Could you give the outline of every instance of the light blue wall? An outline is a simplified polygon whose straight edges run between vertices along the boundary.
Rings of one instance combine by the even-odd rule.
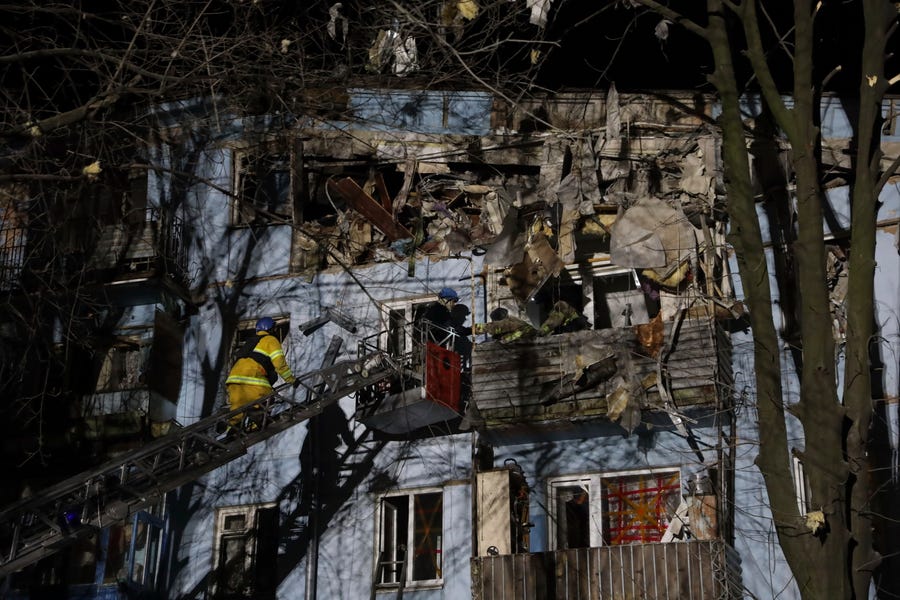
[[[215,386],[220,405],[224,404],[224,366],[216,378],[203,380],[222,343],[222,302],[234,300],[239,315],[249,319],[260,315],[289,316],[291,324],[290,336],[284,345],[289,363],[298,375],[318,368],[333,335],[344,339],[340,360],[356,357],[357,341],[380,331],[384,325],[377,301],[405,298],[433,299],[442,286],[457,288],[463,302],[473,307],[482,305],[480,281],[472,276],[483,269],[479,258],[418,262],[415,277],[408,277],[406,263],[384,263],[354,270],[353,276],[339,269],[317,275],[312,281],[291,277],[268,277],[240,287],[217,281],[209,291],[209,299],[191,320],[186,335],[184,381],[178,419],[185,424],[197,420],[208,386]],[[471,511],[468,481],[471,475],[469,434],[414,442],[392,442],[379,454],[373,472],[385,471],[397,480],[394,490],[451,485],[444,488],[444,586],[435,590],[405,590],[409,598],[452,599],[468,596],[470,587],[469,560],[471,553]],[[301,424],[251,449],[247,455],[206,476],[195,490],[192,502],[197,508],[187,527],[177,556],[192,566],[176,575],[176,590],[191,590],[211,568],[215,508],[274,501],[300,473],[299,452],[306,435],[306,424]],[[371,588],[377,499],[365,481],[331,522],[320,543],[318,598],[367,598]],[[326,307],[335,307],[355,320],[360,330],[354,335],[331,322],[307,337],[296,326],[321,315]],[[305,587],[305,560],[282,583],[279,598],[302,598]],[[290,229],[279,227],[268,233],[271,247],[289,243]],[[341,401],[346,416],[353,415],[353,400]],[[282,503],[283,513],[294,508]]]
[[[350,94],[350,105],[356,117],[373,129],[397,130],[421,133],[475,135],[488,135],[491,131],[491,120],[493,97],[489,93],[473,92],[414,90],[408,91],[394,90],[351,89]]]
[[[222,342],[222,306],[233,305],[241,318],[287,315],[291,321],[290,339],[285,343],[288,360],[297,374],[317,368],[332,336],[344,338],[342,358],[352,357],[358,341],[383,327],[377,302],[404,297],[426,297],[444,286],[455,287],[475,314],[481,306],[480,260],[417,261],[414,278],[407,276],[407,263],[385,263],[354,269],[353,276],[337,268],[309,280],[287,276],[291,235],[289,227],[271,227],[260,233],[228,227],[227,193],[198,185],[189,192],[184,205],[185,219],[193,223],[190,264],[192,280],[203,284],[208,299],[190,322],[185,338],[184,381],[178,419],[185,424],[201,417],[202,398],[210,392],[224,403],[222,384],[227,366],[215,364]],[[762,478],[754,463],[758,434],[753,381],[752,339],[747,332],[734,334],[734,365],[738,423],[735,521],[737,550],[741,553],[745,585],[757,598],[798,598],[775,537]],[[396,489],[452,484],[444,488],[445,582],[442,590],[405,591],[406,597],[453,600],[470,596],[471,496],[467,481],[471,475],[469,434],[408,443],[392,441],[378,457],[375,471],[387,471],[397,479]],[[532,551],[547,549],[546,483],[547,477],[663,466],[679,467],[686,473],[697,467],[697,459],[682,438],[661,430],[650,439],[636,435],[497,446],[496,465],[511,457],[519,463],[532,487]],[[193,492],[196,509],[188,522],[178,554],[189,566],[176,576],[176,591],[190,591],[211,566],[215,507],[271,501],[299,474],[298,452],[305,438],[306,425],[299,425],[252,449],[248,455],[208,475]],[[331,523],[321,540],[319,564],[319,598],[367,598],[371,589],[376,499],[365,481]],[[490,125],[487,98],[477,94],[458,99],[435,93],[385,95],[359,91],[352,100],[362,116],[380,116],[385,125],[435,133],[486,133]],[[885,231],[879,233],[876,290],[885,357],[894,357],[883,376],[889,393],[897,394],[896,356],[900,353],[896,297],[900,291],[895,235]],[[205,149],[199,162],[201,175],[223,190],[230,190],[230,151]],[[335,307],[356,319],[361,329],[354,335],[331,323],[306,338],[295,326],[320,315],[325,307]],[[286,578],[278,592],[280,598],[303,598],[305,561]],[[896,219],[900,200],[897,184],[891,184],[882,196],[881,219]],[[796,401],[799,387],[784,353],[786,402]],[[829,200],[837,214],[847,215],[846,189],[828,190]],[[830,111],[823,121],[829,134],[839,134],[847,123]],[[696,433],[701,441],[714,445],[717,432],[700,428]],[[239,287],[234,282],[240,278],[264,277]],[[794,422],[789,426],[796,443],[803,442]],[[348,417],[354,408],[348,398],[341,404]],[[242,259],[252,240],[251,261]],[[742,298],[740,281],[735,280],[738,296]],[[218,133],[221,140],[232,134]]]

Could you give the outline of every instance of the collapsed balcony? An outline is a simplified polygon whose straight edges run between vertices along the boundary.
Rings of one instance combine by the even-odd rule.
[[[686,316],[681,320],[664,322],[658,319],[642,325],[565,333],[509,343],[492,341],[476,345],[472,355],[472,402],[482,429],[495,434],[525,431],[540,423],[545,434],[552,430],[568,430],[580,424],[602,425],[595,433],[621,433],[622,428],[630,432],[642,421],[662,425],[683,417],[698,419],[714,412],[722,401],[720,391],[731,383],[730,359],[731,349],[727,334],[712,316]]]

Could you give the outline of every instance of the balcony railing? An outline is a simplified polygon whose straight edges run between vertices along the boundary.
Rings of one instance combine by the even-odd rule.
[[[639,598],[659,600],[740,600],[742,588],[739,558],[734,550],[720,540],[594,547],[541,553],[477,557],[471,560],[473,600],[629,600]]]
[[[27,230],[23,227],[0,227],[0,291],[5,291],[13,289],[19,285],[22,270],[25,264],[26,255]]]
[[[102,226],[86,222],[82,224],[82,235],[87,234],[91,239],[76,244],[66,259],[69,270],[80,269],[92,274],[105,273],[103,280],[117,280],[156,275],[167,275],[180,282],[183,277],[186,265],[183,236],[183,221],[158,208],[147,208],[143,219],[137,222],[126,222]],[[78,223],[69,225],[78,229]]]

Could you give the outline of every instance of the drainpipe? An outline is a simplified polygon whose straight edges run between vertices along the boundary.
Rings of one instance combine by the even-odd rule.
[[[309,538],[307,557],[306,584],[305,600],[316,600],[317,590],[317,582],[319,535],[319,471],[318,467],[320,456],[317,431],[318,425],[317,420],[312,420],[307,435],[312,436],[313,446],[313,465],[311,482],[312,488],[310,510],[308,525]]]
[[[452,258],[462,260],[467,260],[470,265],[470,271],[471,275],[468,277],[462,277],[457,280],[461,282],[467,279],[471,280],[478,279],[481,281],[482,290],[483,320],[487,320],[488,307],[487,292],[487,269],[483,266],[481,273],[474,273],[474,264],[472,255],[468,256],[456,254]],[[475,293],[475,285],[473,281],[471,285],[471,294],[474,299]],[[473,325],[476,321],[476,314],[472,313],[472,319]]]
[[[318,503],[316,491],[314,489],[309,525],[309,546],[306,577],[306,594],[305,598],[308,600],[316,600],[317,588],[318,539]]]

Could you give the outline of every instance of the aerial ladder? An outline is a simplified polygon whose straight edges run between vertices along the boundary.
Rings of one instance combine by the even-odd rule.
[[[158,501],[167,493],[245,454],[249,447],[313,417],[338,400],[396,374],[400,366],[387,353],[375,351],[354,360],[341,361],[300,376],[293,385],[307,389],[305,401],[291,401],[278,392],[288,386],[280,386],[253,404],[229,411],[223,411],[172,432],[119,458],[72,477],[7,507],[0,514],[0,580],[5,577],[58,551],[76,539],[123,520]]]

